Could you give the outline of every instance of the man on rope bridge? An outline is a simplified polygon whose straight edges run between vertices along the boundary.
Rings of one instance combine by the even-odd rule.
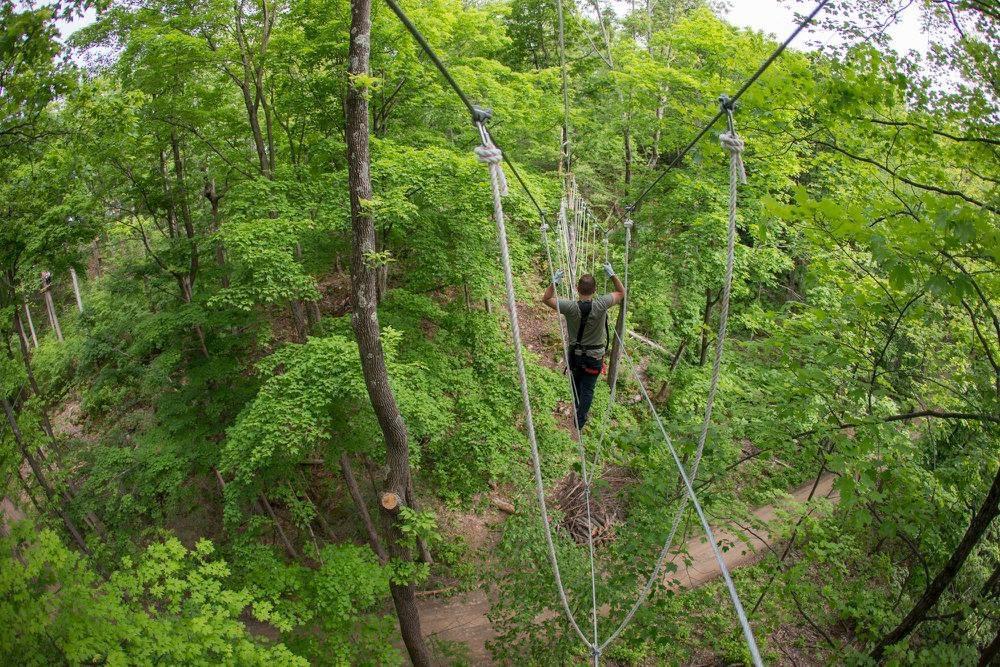
[[[545,304],[565,317],[570,336],[569,351],[569,370],[572,374],[574,401],[576,410],[577,428],[583,429],[593,400],[595,386],[603,368],[603,361],[608,347],[608,312],[613,305],[621,303],[625,296],[625,288],[609,263],[604,263],[604,271],[613,284],[614,292],[595,297],[597,282],[593,275],[587,274],[580,277],[577,283],[578,300],[556,298],[556,289],[565,276],[563,269],[557,271],[541,299]]]

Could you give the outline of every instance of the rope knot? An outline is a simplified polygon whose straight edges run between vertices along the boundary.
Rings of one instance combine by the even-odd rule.
[[[489,145],[483,145],[475,147],[475,152],[480,162],[491,165],[499,165],[503,159],[502,150],[491,144]]]
[[[630,218],[626,218],[624,225],[625,228],[630,229],[633,227],[634,223],[632,219]]]
[[[719,140],[723,148],[729,151],[731,158],[731,162],[740,183],[745,184],[747,180],[745,169],[742,159],[742,154],[745,149],[745,143],[734,131],[720,134]]]
[[[540,228],[543,233],[547,232],[549,230],[549,226],[548,223],[542,223],[541,227]]]
[[[482,163],[488,165],[495,174],[499,188],[500,196],[507,196],[508,190],[506,178],[503,170],[501,166],[503,159],[502,151],[491,143],[475,147],[475,152],[478,160]]]

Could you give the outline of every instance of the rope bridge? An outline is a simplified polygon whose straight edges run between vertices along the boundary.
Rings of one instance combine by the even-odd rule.
[[[717,390],[727,330],[733,270],[739,185],[747,182],[742,156],[746,146],[735,130],[733,114],[736,101],[754,84],[830,0],[822,0],[732,96],[721,95],[719,110],[665,168],[611,224],[601,227],[577,189],[572,173],[566,173],[566,185],[557,220],[556,263],[549,240],[549,222],[541,206],[510,159],[501,150],[487,128],[492,112],[472,104],[433,49],[395,1],[386,1],[472,115],[481,143],[474,149],[478,159],[488,166],[508,312],[511,326],[515,358],[534,475],[534,486],[544,530],[546,549],[561,606],[571,627],[590,653],[594,666],[599,665],[602,653],[623,633],[648,597],[661,572],[689,501],[703,528],[721,572],[754,665],[763,665],[756,640],[724,559],[693,486],[703,456]],[[632,606],[614,630],[602,640],[599,635],[591,487],[593,470],[598,466],[601,449],[607,435],[617,387],[617,373],[611,373],[609,402],[602,423],[592,461],[588,461],[584,439],[576,418],[576,398],[573,394],[573,418],[586,504],[591,603],[589,637],[574,616],[562,578],[552,535],[523,352],[503,206],[508,190],[503,164],[507,166],[540,215],[541,233],[550,278],[554,277],[557,262],[568,277],[565,295],[574,298],[576,277],[580,272],[593,272],[602,242],[605,261],[609,258],[609,237],[621,223],[625,228],[622,321],[628,300],[628,268],[633,225],[632,217],[648,195],[723,116],[728,128],[718,139],[729,155],[729,203],[726,254],[720,309],[719,327],[704,414],[691,469],[686,471],[638,370],[626,349],[622,332],[615,328],[614,339],[657,426],[686,490],[652,569]],[[563,39],[563,10],[561,0],[557,0],[564,119],[561,155],[568,172],[570,153],[569,130],[569,103]],[[557,311],[564,361],[569,368],[569,339],[567,330]],[[571,394],[575,391],[571,374],[567,373]]]

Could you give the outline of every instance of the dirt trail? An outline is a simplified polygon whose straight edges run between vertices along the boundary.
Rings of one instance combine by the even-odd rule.
[[[419,603],[422,626],[426,636],[466,645],[473,665],[493,664],[485,643],[497,636],[486,615],[490,607],[489,601],[483,592],[475,591],[445,599],[426,598]],[[738,529],[717,529],[713,526],[717,541],[730,547],[722,556],[729,570],[757,562],[770,546],[770,535],[765,531]],[[678,564],[678,571],[669,575],[670,582],[681,588],[693,588],[704,584],[720,576],[721,572],[710,545],[699,536],[687,541],[687,551],[692,564],[685,566],[679,556],[674,559]],[[829,474],[821,478],[813,498],[826,497],[836,500],[836,493],[832,487],[836,476]],[[752,513],[756,519],[767,524],[776,519],[779,506],[767,505],[757,509]],[[785,506],[795,503],[805,503],[813,489],[813,481],[796,489],[791,495],[791,499]]]

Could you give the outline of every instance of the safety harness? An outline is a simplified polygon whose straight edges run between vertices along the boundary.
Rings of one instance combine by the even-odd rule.
[[[608,329],[607,317],[605,317],[606,338],[604,345],[585,345],[581,342],[591,313],[593,304],[591,300],[578,300],[577,304],[580,311],[580,321],[574,341],[570,343],[571,354],[570,358],[574,368],[580,367],[589,374],[598,375],[603,371],[603,353],[600,359],[589,356],[586,352],[599,349],[607,353]]]

